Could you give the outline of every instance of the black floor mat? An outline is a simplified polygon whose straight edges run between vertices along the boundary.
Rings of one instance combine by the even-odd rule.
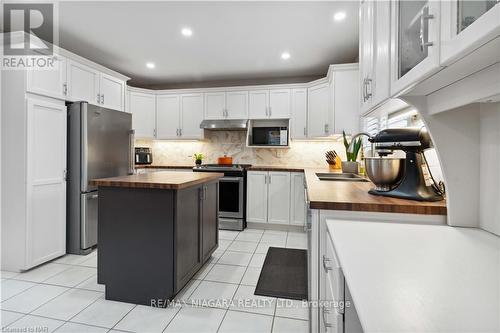
[[[255,295],[275,297],[298,300],[307,300],[308,292],[307,261],[307,251],[300,249],[293,249],[270,247],[266,256],[255,291]]]

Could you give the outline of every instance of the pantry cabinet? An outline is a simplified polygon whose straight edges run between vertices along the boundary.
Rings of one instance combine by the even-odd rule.
[[[270,171],[248,171],[247,176],[247,221],[259,223],[304,225],[305,221],[305,206],[303,173],[297,173]]]
[[[292,101],[291,106],[292,110],[291,115],[291,132],[290,134],[292,139],[305,139],[307,136],[307,88],[296,88],[291,90]]]
[[[156,126],[155,114],[156,106],[155,95],[141,92],[136,92],[130,91],[128,98],[128,110],[132,115],[132,125],[135,132],[135,138],[142,138],[151,139],[155,137],[155,124]]]
[[[392,19],[391,32],[391,93],[396,94],[412,86],[421,80],[433,74],[439,70],[440,66],[439,50],[440,44],[439,32],[440,28],[440,2],[425,0],[413,1],[393,0],[391,4],[391,15]],[[378,16],[375,23],[379,22]]]
[[[69,100],[74,101],[86,101],[91,104],[120,111],[125,111],[125,81],[101,72],[96,69],[73,60],[69,60],[67,68],[67,95]]]
[[[55,54],[52,58],[54,67],[51,69],[30,69],[26,71],[27,77],[27,91],[32,93],[64,100],[67,94],[67,81],[66,83],[67,75],[67,59],[60,55]]]
[[[249,91],[249,119],[264,119],[268,118],[275,119],[283,119],[290,118],[291,98],[291,93],[290,89],[275,89],[267,90],[255,90]]]
[[[205,109],[204,118],[213,120],[222,119],[248,119],[248,91],[216,91],[214,92],[208,92],[204,93]]]
[[[498,1],[485,0],[475,1],[451,0],[449,1],[441,1],[441,65],[446,66],[450,64],[462,56],[470,52],[493,39],[500,34],[500,5]]]

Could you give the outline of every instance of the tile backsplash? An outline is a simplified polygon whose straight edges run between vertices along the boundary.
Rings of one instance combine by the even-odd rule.
[[[345,149],[343,145],[341,136],[318,141],[300,141],[292,140],[288,149],[250,148],[246,146],[246,131],[205,131],[205,139],[200,141],[180,141],[136,140],[135,147],[150,147],[153,151],[153,164],[160,165],[175,165],[194,164],[192,154],[200,152],[205,155],[204,163],[216,163],[218,157],[226,154],[233,157],[234,163],[241,163],[257,165],[282,165],[312,167],[326,167],[325,152],[329,150],[335,150],[345,160]]]

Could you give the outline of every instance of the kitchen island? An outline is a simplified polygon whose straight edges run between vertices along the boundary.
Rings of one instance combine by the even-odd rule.
[[[210,257],[218,245],[218,181],[224,174],[214,173],[162,171],[153,173],[92,180],[92,184],[98,186],[99,198],[98,205],[98,282],[106,286],[105,299],[154,306],[163,306],[177,294]]]

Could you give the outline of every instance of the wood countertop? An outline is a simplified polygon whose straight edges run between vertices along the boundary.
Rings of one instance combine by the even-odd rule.
[[[193,165],[174,165],[176,164],[168,165],[160,165],[146,164],[144,165],[135,165],[135,169],[139,169],[143,168],[148,169],[191,169],[195,166]]]
[[[380,212],[397,213],[432,215],[447,215],[446,200],[435,202],[425,202],[372,195],[367,192],[375,185],[369,182],[335,181],[326,181],[319,180],[315,173],[320,172],[328,172],[326,168],[322,169],[306,169],[304,170],[308,197],[312,209],[338,210]]]
[[[110,187],[146,188],[157,189],[167,189],[176,190],[183,189],[222,178],[225,174],[211,172],[207,173],[203,172],[196,172],[188,171],[184,172],[176,171],[160,171],[155,173],[138,174],[116,177],[97,179],[91,180],[91,185]]]

